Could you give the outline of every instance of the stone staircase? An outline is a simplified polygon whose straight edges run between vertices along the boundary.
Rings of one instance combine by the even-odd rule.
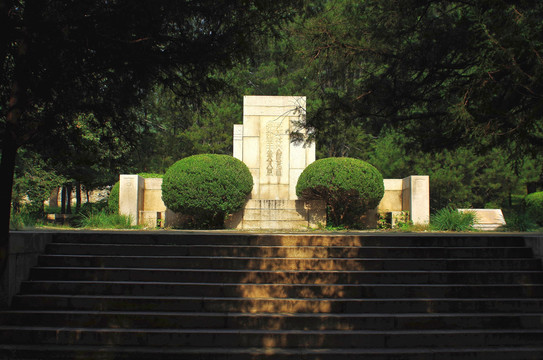
[[[540,260],[535,259],[520,237],[473,235],[364,235],[360,236],[215,234],[211,233],[142,232],[92,233],[81,232],[56,235],[9,309],[0,312],[0,359],[384,359],[543,359],[543,274]]]

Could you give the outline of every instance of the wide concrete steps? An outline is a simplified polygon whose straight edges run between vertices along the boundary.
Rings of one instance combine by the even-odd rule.
[[[504,329],[540,329],[543,321],[543,314],[535,313],[398,313],[299,313],[193,312],[143,311],[100,311],[70,310],[20,310],[18,311],[0,312],[0,323],[5,327],[15,328],[32,322],[43,327],[63,327],[67,324],[74,328],[96,328],[103,329],[110,328],[123,329],[127,324],[136,329],[234,329],[302,330],[323,329],[332,331],[339,330],[407,330],[414,329],[437,330],[484,329],[500,326]]]
[[[158,233],[82,233],[59,233],[41,257],[10,308],[0,312],[0,359],[339,359],[543,359],[543,274],[540,260],[535,259],[521,237],[499,236],[400,236],[238,235]]]

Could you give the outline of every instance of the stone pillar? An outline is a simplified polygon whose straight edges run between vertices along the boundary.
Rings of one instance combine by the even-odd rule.
[[[411,221],[415,224],[428,224],[430,220],[430,199],[429,180],[429,176],[425,175],[414,175],[403,179],[403,189],[402,193],[403,201],[403,210],[409,211]]]
[[[243,117],[243,125],[234,125],[234,156],[244,162],[252,174],[254,183],[252,193],[243,213],[234,215],[229,225],[241,228],[270,228],[283,229],[317,225],[325,222],[325,205],[321,202],[305,202],[297,198],[295,189],[298,178],[304,169],[315,160],[315,144],[293,143],[291,139],[291,132],[298,131],[297,124],[305,119],[306,98],[301,96],[244,96]]]
[[[123,215],[130,216],[132,225],[138,225],[139,221],[139,211],[143,208],[144,188],[144,179],[138,175],[120,175],[119,202],[119,213]]]

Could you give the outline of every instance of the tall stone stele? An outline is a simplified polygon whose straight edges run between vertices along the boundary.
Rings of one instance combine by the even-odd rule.
[[[229,221],[229,226],[244,229],[291,229],[317,226],[326,222],[325,204],[321,201],[307,201],[299,200],[296,195],[297,180],[304,169],[315,160],[315,144],[303,141],[293,142],[290,134],[299,130],[297,124],[305,118],[306,98],[301,96],[243,96],[243,125],[234,125],[233,156],[244,162],[248,167],[253,177],[254,185],[250,198],[243,210],[233,216]]]

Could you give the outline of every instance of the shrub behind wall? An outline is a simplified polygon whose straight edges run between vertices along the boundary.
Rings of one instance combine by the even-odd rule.
[[[527,214],[535,221],[540,225],[543,225],[543,192],[537,192],[529,194],[525,197],[524,202],[526,209]]]

